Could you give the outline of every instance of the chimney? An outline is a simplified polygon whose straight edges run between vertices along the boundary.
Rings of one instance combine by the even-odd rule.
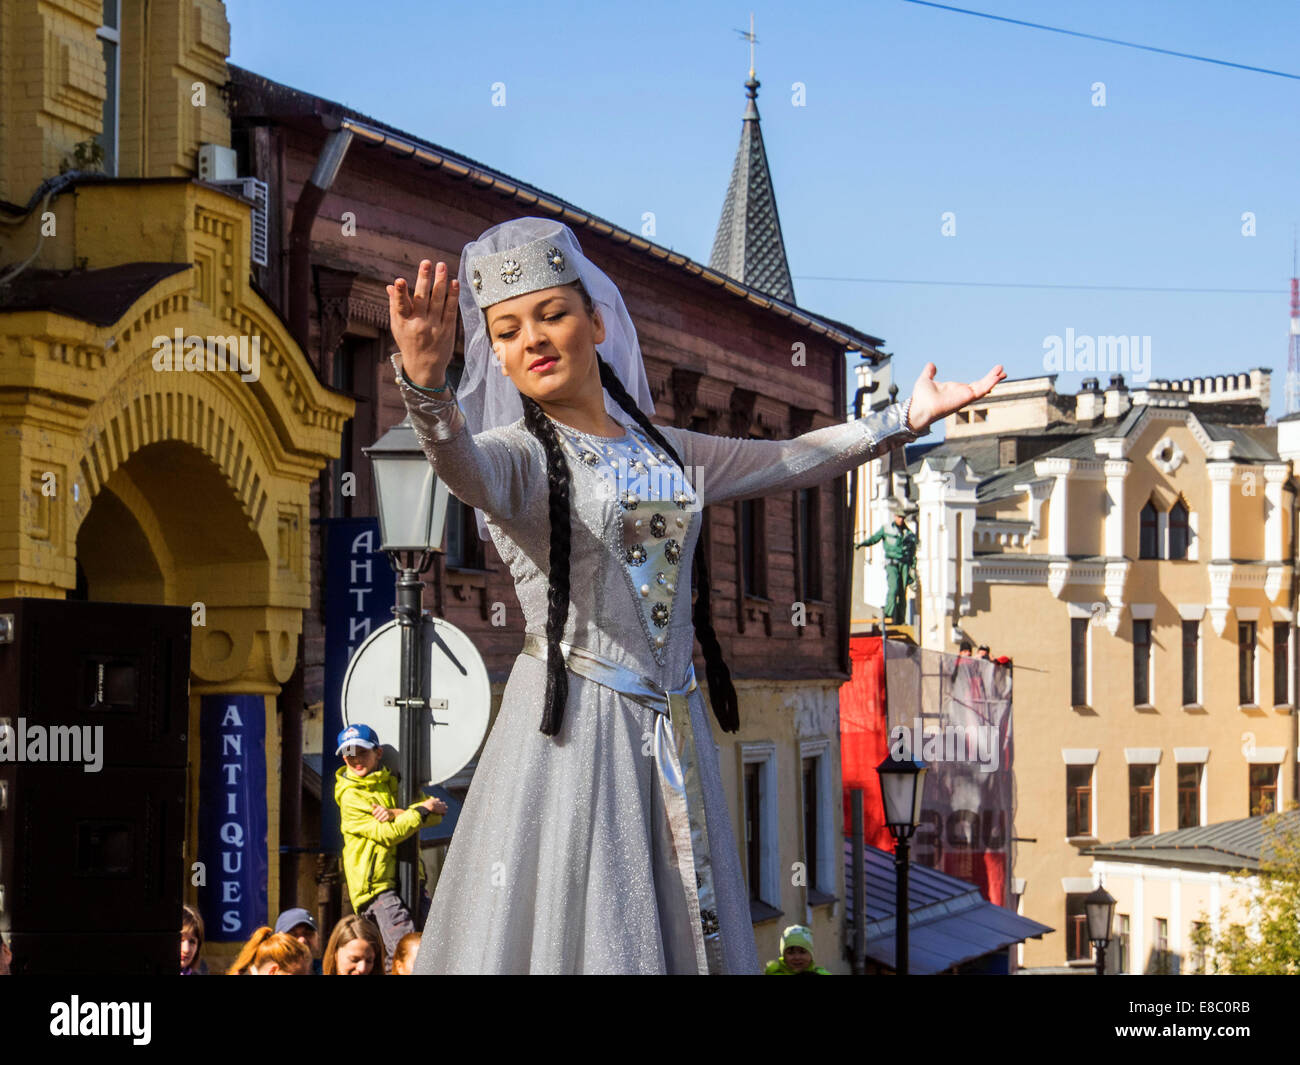
[[[1132,404],[1123,376],[1115,373],[1111,377],[1104,395],[1104,417],[1109,418],[1117,418],[1126,413]]]
[[[1101,416],[1103,403],[1099,388],[1099,382],[1097,378],[1091,377],[1083,380],[1080,390],[1076,396],[1076,407],[1075,416],[1076,422],[1090,422]]]

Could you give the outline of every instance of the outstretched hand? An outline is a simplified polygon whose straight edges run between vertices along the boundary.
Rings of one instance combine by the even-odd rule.
[[[938,382],[934,380],[937,369],[933,362],[926,364],[913,389],[909,411],[909,428],[916,432],[923,432],[926,427],[989,393],[998,382],[1007,377],[1002,365],[997,365],[978,381],[970,383],[948,382]]]
[[[446,369],[452,359],[459,295],[459,280],[450,276],[447,264],[440,260],[435,267],[431,260],[423,259],[419,265],[416,284],[412,292],[404,277],[387,286],[390,303],[390,329],[400,351],[405,372],[418,385],[439,388],[445,384]]]

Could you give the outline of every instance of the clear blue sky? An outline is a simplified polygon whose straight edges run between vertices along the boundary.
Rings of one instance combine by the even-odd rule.
[[[1055,334],[1150,336],[1152,378],[1273,368],[1272,413],[1283,414],[1293,224],[1300,221],[1299,81],[1054,34],[894,0],[822,4],[681,2],[601,5],[575,2],[358,6],[346,0],[226,0],[232,30],[231,61],[294,87],[335,100],[547,190],[634,232],[654,212],[659,243],[707,263],[740,132],[749,49],[737,33],[755,14],[759,106],[798,304],[885,339],[904,395],[926,360],[936,361],[941,378],[975,379],[997,361],[1015,378],[1044,372],[1044,339]],[[1198,0],[1098,0],[1087,5],[1021,0],[968,0],[955,6],[1300,75],[1300,6],[1286,0],[1254,0],[1247,6]],[[1175,293],[959,286],[952,282],[1175,288]],[[1085,373],[1061,373],[1057,386],[1073,392]],[[1265,289],[1262,294],[1192,293],[1186,289]],[[492,107],[492,83],[506,85],[506,107]],[[956,236],[941,235],[942,213],[955,212]],[[1242,214],[1254,212],[1257,236],[1242,236]],[[917,286],[819,278],[944,282]],[[1094,82],[1105,84],[1106,107],[1092,106]],[[793,106],[791,86],[806,85],[806,107]]]

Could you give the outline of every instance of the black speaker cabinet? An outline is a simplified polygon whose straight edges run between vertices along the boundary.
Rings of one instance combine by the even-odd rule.
[[[185,826],[190,616],[187,608],[37,599],[0,599],[0,927],[12,934],[16,973],[176,972],[184,870],[182,851]],[[111,945],[105,958],[94,944]]]

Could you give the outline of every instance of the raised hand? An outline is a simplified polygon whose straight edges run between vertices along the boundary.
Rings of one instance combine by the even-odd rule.
[[[454,345],[459,291],[459,280],[449,277],[447,264],[439,260],[436,267],[426,258],[419,265],[417,281],[413,292],[409,291],[406,280],[400,277],[387,287],[390,301],[390,327],[402,356],[403,367],[408,377],[422,387],[440,388],[444,385],[447,366],[450,362]]]
[[[916,432],[922,432],[927,426],[989,393],[995,385],[1006,377],[1002,365],[997,365],[978,381],[970,383],[938,382],[934,380],[937,369],[933,362],[926,364],[913,389],[909,411],[909,427]]]

